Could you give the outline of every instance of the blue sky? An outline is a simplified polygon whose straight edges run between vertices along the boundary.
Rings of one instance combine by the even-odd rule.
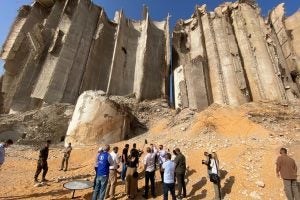
[[[133,19],[141,19],[142,8],[144,4],[149,7],[150,15],[153,20],[163,20],[169,12],[171,16],[170,22],[171,28],[175,25],[176,21],[181,18],[185,19],[190,17],[194,11],[195,5],[207,4],[209,10],[213,9],[220,4],[226,1],[220,0],[92,0],[97,4],[103,7],[110,18],[113,18],[115,11],[122,8],[124,11],[126,16]],[[0,0],[0,45],[2,46],[7,35],[10,27],[13,22],[18,10],[21,5],[27,4],[31,4],[33,0]],[[262,10],[263,15],[267,15],[268,11],[274,7],[279,3],[284,2],[286,6],[286,14],[290,15],[296,11],[300,8],[300,0],[257,0]],[[3,72],[3,63],[0,59],[0,74],[4,73]]]

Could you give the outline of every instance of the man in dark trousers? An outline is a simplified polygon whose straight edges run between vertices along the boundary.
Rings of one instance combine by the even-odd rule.
[[[37,182],[38,182],[38,177],[41,171],[43,170],[42,177],[42,182],[48,181],[45,179],[48,170],[48,166],[47,162],[49,150],[49,145],[50,147],[51,141],[49,140],[47,140],[45,146],[40,150],[39,157],[37,164],[37,167],[36,172],[34,177],[34,181]]]
[[[281,147],[280,151],[280,155],[277,159],[276,164],[276,170],[277,176],[282,178],[283,179],[284,189],[288,200],[300,200],[299,189],[298,191],[297,182],[297,167],[294,159],[290,158],[287,154],[287,149]]]
[[[185,157],[181,152],[179,148],[176,148],[175,151],[177,155],[175,159],[174,158],[175,168],[176,177],[178,184],[178,199],[181,199],[186,197],[186,190],[185,179],[186,165],[186,161]]]
[[[147,147],[147,153],[144,158],[144,162],[145,174],[145,194],[142,196],[147,199],[148,198],[149,186],[149,180],[151,183],[151,189],[152,197],[154,198],[156,197],[155,192],[155,159],[157,152],[156,148],[153,145],[153,148]]]
[[[122,166],[121,177],[122,181],[125,181],[127,167],[126,166],[127,160],[128,158],[129,144],[126,144],[125,147],[122,152]]]

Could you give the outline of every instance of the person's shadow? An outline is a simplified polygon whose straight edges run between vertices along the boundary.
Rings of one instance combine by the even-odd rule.
[[[187,167],[185,176],[186,178],[185,177],[186,186],[189,182],[189,178],[192,174],[196,173],[196,170],[195,169],[191,169],[191,171],[189,167]]]
[[[221,189],[223,198],[227,195],[225,194],[230,194],[231,192],[232,187],[235,181],[235,177],[233,176],[228,177],[230,178],[225,179],[225,182],[223,188]]]
[[[192,185],[192,189],[189,194],[188,196],[193,197],[195,196],[196,191],[200,190],[207,182],[207,178],[206,177],[202,177],[201,180]],[[205,198],[206,194],[205,193],[205,196],[203,191],[205,190],[203,190],[200,195],[204,196]]]

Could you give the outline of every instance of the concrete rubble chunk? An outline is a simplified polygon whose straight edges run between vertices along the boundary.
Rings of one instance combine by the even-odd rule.
[[[131,137],[134,132],[132,129],[133,125],[136,121],[135,117],[130,113],[129,108],[122,105],[118,104],[111,100],[106,97],[104,91],[86,91],[80,95],[76,104],[75,109],[66,134],[65,145],[71,142],[73,146],[79,146],[99,144],[108,144],[120,141]]]

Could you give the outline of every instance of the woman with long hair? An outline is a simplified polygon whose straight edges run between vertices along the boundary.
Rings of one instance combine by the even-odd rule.
[[[222,199],[221,190],[220,178],[219,163],[218,157],[215,151],[211,154],[210,165],[211,169],[210,180],[213,184],[214,186],[215,196],[215,200],[220,200]]]

